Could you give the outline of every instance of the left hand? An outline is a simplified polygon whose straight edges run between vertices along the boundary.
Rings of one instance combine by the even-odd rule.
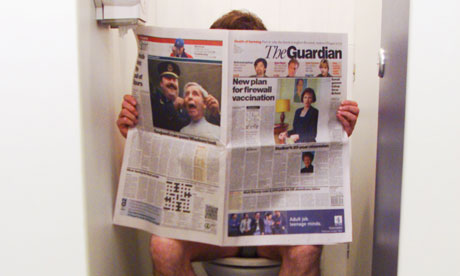
[[[359,115],[359,110],[358,103],[354,101],[346,100],[341,103],[341,104],[337,111],[336,115],[338,120],[342,123],[342,125],[348,136],[350,136],[353,132],[355,126]]]
[[[207,98],[206,96],[205,103],[207,108],[211,113],[214,116],[216,116],[220,114],[219,107],[219,103],[215,97],[209,94]]]

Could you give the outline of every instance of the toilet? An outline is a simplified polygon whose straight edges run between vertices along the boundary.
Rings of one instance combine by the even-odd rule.
[[[208,275],[209,276],[273,276],[277,276],[280,270],[281,262],[262,258],[230,257],[232,258],[226,258],[218,259],[208,262],[203,262],[203,267]]]

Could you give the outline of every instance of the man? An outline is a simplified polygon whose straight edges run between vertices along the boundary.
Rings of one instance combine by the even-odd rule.
[[[304,152],[302,155],[302,159],[305,166],[305,167],[301,169],[301,173],[312,173],[314,172],[314,168],[312,164],[312,163],[314,156],[312,152]]]
[[[237,214],[232,214],[229,220],[228,224],[229,228],[228,232],[229,236],[239,236],[240,234],[240,228],[239,230],[240,225],[240,221],[238,218]]]
[[[266,75],[267,61],[263,58],[258,58],[254,63],[254,67],[256,74],[257,75],[253,75],[250,77],[267,77]]]
[[[296,72],[299,66],[299,63],[296,58],[292,58],[288,63],[288,73],[287,77],[294,77],[296,76]]]
[[[265,231],[264,226],[265,228],[264,221],[261,217],[259,212],[257,212],[254,216],[254,217],[251,223],[251,233],[254,235],[264,235]]]
[[[152,114],[153,125],[156,127],[177,131],[189,124],[190,118],[180,108],[182,101],[182,99],[178,97],[179,88],[179,83],[178,79],[180,75],[180,70],[177,64],[168,61],[159,63],[157,67],[160,78],[159,87],[156,87],[154,91],[151,91],[150,95]]]
[[[203,87],[197,83],[193,82],[188,82],[184,88],[185,92],[184,103],[185,109],[191,120],[189,124],[180,130],[181,133],[189,134],[218,140],[220,137],[220,129],[218,126],[208,123],[204,117],[206,108],[205,100],[209,95],[207,91]]]
[[[273,234],[285,234],[287,233],[286,228],[286,219],[281,215],[280,211],[274,211],[273,222],[274,222],[273,229]]]
[[[172,53],[169,55],[172,57],[190,58],[194,58],[192,56],[185,52],[184,44],[185,44],[183,39],[179,38],[178,37],[175,41],[175,43],[172,49]]]
[[[250,235],[251,233],[251,225],[252,221],[250,217],[249,219],[249,214],[247,213],[246,212],[243,216],[243,218],[240,223],[240,233],[243,235]]]
[[[239,247],[222,247],[211,245],[165,238],[152,235],[150,247],[150,251],[157,275],[195,275],[191,265],[191,261],[201,261],[234,256],[238,255],[239,251]],[[257,256],[275,260],[282,260],[282,264],[280,272],[280,276],[320,276],[319,264],[322,246],[310,245],[300,245],[298,246],[261,246],[257,247]],[[212,24],[211,29],[267,30],[259,18],[251,13],[234,10],[224,15]],[[122,135],[126,137],[128,129],[136,125],[138,113],[136,107],[136,100],[130,95],[125,95],[122,105],[122,110],[117,121],[117,125]],[[342,102],[336,114],[337,118],[342,124],[344,129],[349,136],[352,134],[359,114],[359,109],[356,102],[347,100]]]

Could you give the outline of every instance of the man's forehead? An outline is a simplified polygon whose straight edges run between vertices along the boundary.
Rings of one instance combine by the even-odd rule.
[[[174,80],[178,81],[179,80],[175,77],[171,75],[163,75],[161,78],[161,80],[165,79],[170,80]]]
[[[203,94],[201,90],[198,86],[194,85],[190,85],[192,86],[188,86],[186,89],[186,93],[198,92],[200,95],[204,95]]]

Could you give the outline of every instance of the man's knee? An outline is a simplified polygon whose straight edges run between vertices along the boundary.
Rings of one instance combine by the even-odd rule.
[[[315,263],[319,262],[322,251],[323,246],[321,245],[301,245],[299,246],[294,246],[287,249],[283,257],[283,260],[294,261],[294,262],[303,263]]]
[[[185,245],[183,241],[165,238],[159,237],[152,234],[150,242],[150,252],[154,265],[157,266],[164,264],[178,264],[184,262],[187,258],[186,254]]]

